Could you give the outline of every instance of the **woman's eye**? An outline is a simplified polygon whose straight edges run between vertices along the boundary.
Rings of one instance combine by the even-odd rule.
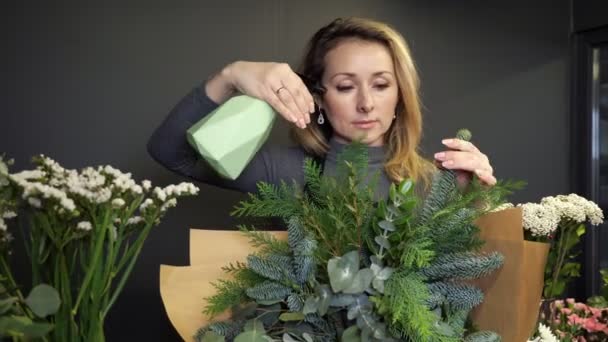
[[[337,86],[336,89],[341,92],[345,92],[350,90],[354,88],[353,86]]]
[[[381,89],[385,89],[389,87],[389,85],[387,84],[380,84],[376,85],[376,88]]]

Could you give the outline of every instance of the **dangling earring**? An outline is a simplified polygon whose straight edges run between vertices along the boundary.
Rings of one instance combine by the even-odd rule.
[[[393,119],[393,120],[396,119],[396,114],[394,114]]]
[[[323,114],[323,109],[319,108],[319,115],[317,119],[317,123],[320,125],[323,125],[325,121]]]

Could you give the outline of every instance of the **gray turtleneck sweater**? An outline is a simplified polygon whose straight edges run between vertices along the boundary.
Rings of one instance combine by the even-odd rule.
[[[186,131],[195,123],[218,107],[205,93],[203,84],[196,87],[177,104],[162,123],[154,132],[148,142],[147,147],[149,154],[158,162],[170,170],[194,180],[228,189],[253,193],[257,191],[256,183],[260,181],[279,185],[281,180],[291,183],[292,178],[303,187],[304,183],[303,161],[307,157],[312,157],[299,147],[274,146],[270,144],[265,144],[246,167],[236,180],[225,179],[217,174],[197,153],[188,143],[186,137]],[[390,182],[383,168],[385,153],[385,147],[368,147],[369,169],[370,174],[380,170],[380,175],[376,189],[376,199],[387,198]],[[330,175],[335,174],[338,153],[346,146],[331,138],[329,151],[326,156],[324,164],[324,175]]]

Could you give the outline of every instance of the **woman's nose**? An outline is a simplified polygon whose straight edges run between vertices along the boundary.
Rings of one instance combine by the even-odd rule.
[[[362,112],[367,113],[373,110],[374,106],[373,99],[369,91],[365,90],[361,90],[359,97],[358,110]]]

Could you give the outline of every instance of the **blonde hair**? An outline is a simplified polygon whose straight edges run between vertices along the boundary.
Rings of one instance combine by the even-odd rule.
[[[320,82],[324,72],[324,59],[326,54],[344,40],[355,38],[363,40],[381,43],[389,49],[393,60],[397,82],[399,89],[399,99],[396,109],[396,117],[386,134],[386,140],[388,155],[384,165],[385,172],[391,181],[398,182],[406,178],[421,181],[427,186],[430,182],[431,173],[435,169],[433,164],[421,156],[419,152],[419,146],[422,136],[422,117],[419,93],[419,78],[407,44],[402,36],[394,29],[388,25],[377,21],[361,18],[352,17],[336,19],[316,32],[308,43],[302,63],[298,69],[300,73],[311,79]],[[328,122],[321,126],[317,124],[315,120],[311,120],[311,124],[304,129],[291,127],[290,134],[293,140],[309,153],[322,158],[327,154],[329,147],[328,140],[331,136],[332,129]]]

